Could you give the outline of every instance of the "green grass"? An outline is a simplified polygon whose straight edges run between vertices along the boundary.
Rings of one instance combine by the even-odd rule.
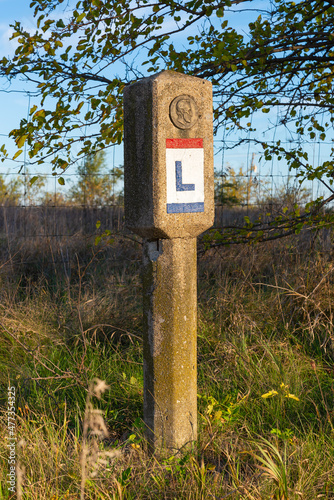
[[[95,452],[102,456],[98,465],[92,466],[85,481],[85,498],[90,499],[281,499],[334,499],[334,373],[333,369],[334,349],[332,322],[333,284],[330,262],[318,251],[291,250],[293,241],[223,250],[219,255],[209,252],[199,259],[198,303],[198,439],[190,453],[175,455],[150,454],[143,434],[142,411],[143,394],[141,320],[140,249],[138,244],[116,240],[111,247],[88,245],[71,249],[72,260],[66,272],[49,266],[46,275],[38,263],[48,260],[48,249],[41,247],[42,258],[36,261],[33,274],[22,274],[22,266],[1,268],[0,315],[0,374],[1,392],[0,499],[12,499],[6,480],[8,465],[6,398],[8,383],[16,388],[16,437],[22,441],[18,457],[23,474],[22,497],[27,500],[82,499],[80,458],[82,454],[88,389],[93,378],[105,380],[109,388],[100,399],[91,396],[93,406],[101,410],[109,432],[108,437],[97,441]],[[117,457],[106,456],[115,450],[121,451]]]

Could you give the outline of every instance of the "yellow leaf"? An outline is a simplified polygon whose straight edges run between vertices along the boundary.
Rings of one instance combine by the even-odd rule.
[[[34,119],[38,117],[45,117],[45,111],[46,110],[42,109],[38,111],[34,114],[33,119],[34,117]]]
[[[18,137],[15,142],[16,142],[16,143],[18,147],[18,148],[22,148],[28,136],[29,135],[25,135]]]
[[[220,420],[222,416],[222,411],[220,410],[218,411],[216,411],[214,416],[214,420]]]
[[[14,161],[22,152],[22,150],[19,150],[14,154],[13,159]]]
[[[210,414],[212,413],[213,409],[213,404],[209,404],[207,408],[207,413]]]
[[[37,105],[34,105],[30,110],[29,114],[32,115],[36,110],[37,109]]]

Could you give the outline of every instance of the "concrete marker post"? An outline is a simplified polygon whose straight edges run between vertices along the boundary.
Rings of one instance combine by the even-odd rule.
[[[181,449],[197,439],[197,273],[196,237],[213,225],[214,216],[213,137],[212,96],[211,82],[171,71],[164,71],[156,75],[139,81],[124,88],[124,146],[125,180],[125,215],[127,227],[145,239],[143,257],[144,358],[144,418],[147,436],[153,448]]]

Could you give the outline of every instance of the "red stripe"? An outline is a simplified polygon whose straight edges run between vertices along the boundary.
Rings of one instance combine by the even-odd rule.
[[[166,139],[166,148],[183,148],[181,149],[190,148],[203,148],[203,139],[201,138],[177,138],[175,139]]]

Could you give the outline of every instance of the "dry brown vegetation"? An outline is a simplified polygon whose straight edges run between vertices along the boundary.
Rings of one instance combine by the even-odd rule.
[[[16,436],[21,442],[18,460],[22,472],[21,495],[26,500],[95,499],[286,499],[334,499],[334,378],[333,285],[334,277],[332,232],[305,233],[266,244],[215,248],[199,255],[198,266],[198,299],[199,315],[198,348],[199,439],[191,452],[150,456],[143,434],[142,407],[141,284],[140,279],[141,243],[136,238],[110,226],[113,233],[104,237],[98,242],[82,230],[55,237],[14,235],[2,227],[0,289],[1,437],[0,498],[12,498],[6,484],[8,450],[4,444],[8,431],[5,411],[8,383],[16,387]],[[89,432],[87,419],[94,408],[101,410],[108,434]],[[99,399],[93,395],[91,382],[95,378],[110,386]],[[84,449],[94,460],[88,461],[83,477],[82,458]],[[93,211],[90,219],[104,220]],[[103,222],[97,233],[109,227]],[[65,224],[58,212],[58,224]]]

